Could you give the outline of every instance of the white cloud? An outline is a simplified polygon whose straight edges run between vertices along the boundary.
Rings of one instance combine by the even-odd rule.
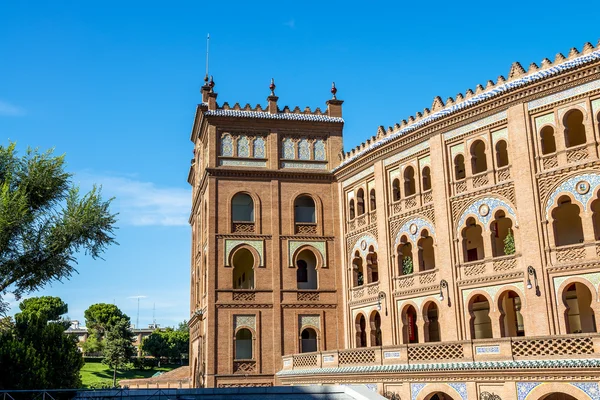
[[[85,172],[76,175],[74,180],[79,180],[82,186],[101,185],[104,198],[115,197],[112,204],[114,211],[119,212],[119,225],[150,226],[182,226],[187,225],[191,204],[191,191],[180,187],[158,187],[155,183],[137,180],[130,176],[98,175]]]
[[[25,115],[25,110],[21,108],[11,104],[5,101],[0,100],[0,116],[21,116]]]

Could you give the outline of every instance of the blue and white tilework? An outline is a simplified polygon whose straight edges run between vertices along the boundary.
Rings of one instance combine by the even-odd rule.
[[[249,141],[247,137],[248,136],[242,136],[238,138],[237,143],[237,156],[240,157],[245,158],[249,157]]]
[[[233,249],[239,245],[245,244],[254,248],[258,252],[259,256],[259,266],[264,266],[263,256],[263,252],[264,244],[262,240],[236,240],[226,239],[225,244],[224,265],[229,267],[230,254]]]
[[[283,141],[283,150],[282,158],[287,159],[295,159],[295,148],[293,140],[289,138],[285,138]]]
[[[591,400],[600,400],[600,391],[599,384],[596,382],[573,382],[575,383],[571,383],[571,385],[576,387],[584,392],[589,396]]]
[[[223,160],[219,160],[219,164],[222,166],[249,167],[266,167],[266,161],[256,160],[245,160],[229,159],[225,159]]]
[[[325,161],[326,159],[326,149],[324,140],[317,140],[314,144],[314,160],[321,161]]]
[[[449,131],[444,134],[444,139],[448,140],[464,134],[487,126],[507,119],[507,111],[503,111],[498,113],[468,124],[456,129]]]
[[[321,163],[299,162],[291,162],[287,161],[281,163],[282,168],[304,169],[319,170],[327,170],[327,164],[325,163]]]
[[[485,197],[487,198],[482,198],[476,201],[466,208],[463,212],[457,224],[457,231],[459,234],[464,225],[467,218],[469,215],[475,216],[487,232],[489,229],[488,223],[494,218],[495,210],[502,206],[506,211],[512,217],[515,222],[515,226],[518,226],[516,214],[512,207],[502,199],[494,197]],[[485,204],[489,207],[489,212],[483,217],[479,212],[480,207]]]
[[[226,134],[222,136],[221,141],[221,156],[230,157],[234,156],[233,155],[233,140],[231,136],[232,135]]]
[[[528,103],[528,109],[530,110],[550,104],[594,90],[600,88],[600,80],[596,80],[570,89],[565,90],[543,98],[532,101]]]
[[[412,383],[410,384],[411,390],[411,400],[416,400],[420,391],[426,386],[426,383]]]
[[[406,158],[423,150],[429,148],[429,144],[428,140],[418,144],[408,149],[394,155],[384,160],[384,165],[390,165],[402,159]]]
[[[265,158],[265,141],[262,137],[258,137],[254,139],[253,148],[253,154],[254,158]]]
[[[374,173],[374,166],[372,166],[368,168],[344,181],[343,182],[341,186],[346,187],[370,175]]]
[[[344,122],[343,118],[337,117],[332,117],[325,115],[302,114],[288,113],[279,113],[273,114],[266,112],[253,111],[235,110],[226,110],[220,109],[218,110],[211,110],[204,112],[204,116],[221,116],[230,117],[249,118],[266,119],[283,120],[302,121],[321,122],[342,123]]]
[[[458,392],[462,399],[463,400],[467,400],[467,392],[466,383],[448,383],[449,387],[450,386]]]
[[[496,345],[492,346],[476,346],[475,349],[476,354],[500,354],[500,347]]]
[[[350,265],[356,251],[358,250],[361,257],[365,257],[368,253],[370,247],[373,246],[376,252],[378,252],[378,248],[377,241],[372,235],[367,234],[360,237],[355,244],[350,254]]]
[[[418,217],[409,220],[402,225],[399,231],[396,236],[394,244],[394,250],[398,245],[403,234],[408,236],[415,245],[420,236],[421,232],[424,228],[428,230],[430,236],[435,236],[435,228],[431,222],[423,218]],[[410,228],[414,224],[417,228],[414,234],[412,233]]]
[[[556,200],[561,194],[566,192],[571,194],[575,199],[583,205],[585,211],[587,211],[589,206],[588,202],[594,197],[596,192],[600,186],[600,174],[591,173],[574,176],[568,179],[559,185],[550,195],[546,203],[546,218],[549,219],[549,213]],[[584,195],[577,192],[576,184],[582,181],[587,182],[590,186],[588,191]]]
[[[301,139],[298,144],[298,158],[301,160],[310,160],[310,152],[311,154],[310,147],[310,143],[305,139]]]
[[[517,382],[517,392],[518,400],[524,400],[531,391],[538,386],[541,385],[541,382]]]
[[[360,157],[366,153],[378,148],[391,141],[423,126],[457,111],[462,110],[474,105],[512,90],[544,79],[561,73],[568,70],[576,68],[581,65],[595,61],[600,59],[600,50],[596,50],[588,54],[578,57],[539,71],[528,74],[520,78],[498,85],[470,98],[453,105],[447,107],[426,117],[375,142],[361,151],[343,161],[336,169],[336,170]],[[582,86],[589,86],[578,90],[583,90],[590,91],[594,84],[600,88],[600,81],[596,81]],[[528,103],[529,110],[538,106],[538,100]],[[555,102],[552,96],[548,96],[550,102]],[[576,94],[570,94],[571,97]]]

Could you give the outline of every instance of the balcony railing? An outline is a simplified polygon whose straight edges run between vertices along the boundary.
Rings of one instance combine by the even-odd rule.
[[[516,254],[501,256],[463,263],[459,265],[459,275],[461,280],[470,279],[478,276],[487,274],[492,275],[501,274],[507,271],[516,269],[519,265],[519,259],[520,253]]]
[[[297,222],[296,224],[295,222],[295,233],[298,234],[309,234],[313,235],[317,233],[317,224],[315,223],[301,223]]]
[[[325,351],[284,356],[283,360],[284,370],[339,367],[361,365],[420,364],[458,362],[499,361],[550,359],[596,358],[598,349],[600,349],[600,334],[594,333],[555,336],[520,337],[444,342],[350,349]]]
[[[433,269],[431,270],[423,271],[401,276],[394,278],[395,285],[394,286],[396,291],[401,290],[413,289],[420,288],[425,286],[429,286],[438,282],[438,269]]]
[[[232,232],[235,233],[254,233],[255,231],[255,226],[254,222],[237,222],[233,221],[233,227]]]
[[[552,264],[554,265],[567,264],[600,258],[600,241],[588,241],[590,242],[579,243],[571,245],[561,246],[549,248],[550,258]]]

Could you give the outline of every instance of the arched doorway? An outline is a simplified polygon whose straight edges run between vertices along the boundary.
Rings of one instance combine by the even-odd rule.
[[[407,166],[404,172],[404,192],[407,197],[412,195],[416,193],[415,177],[414,168],[411,166]]]
[[[317,260],[315,255],[312,250],[305,249],[300,252],[296,258],[297,274],[297,289],[317,289],[317,273],[316,268]]]
[[[580,207],[572,202],[568,196],[563,196],[558,199],[558,206],[554,208],[552,212],[555,243],[556,247],[580,243],[582,243],[584,238],[583,232],[582,221],[580,215]]]
[[[579,282],[569,284],[563,292],[563,300],[567,308],[565,312],[566,328],[567,333],[592,333],[597,331],[595,316],[594,312],[591,307],[592,299],[592,295],[587,286]]]
[[[458,181],[464,179],[466,176],[465,168],[464,157],[461,153],[455,157],[454,162],[455,176],[455,180]]]
[[[374,311],[371,315],[370,320],[370,346],[382,346],[381,318],[378,311]]]
[[[412,305],[408,305],[404,310],[402,315],[403,331],[403,343],[419,343],[418,337],[417,320],[417,313],[415,309]]]
[[[470,303],[469,308],[471,316],[471,334],[473,339],[480,339],[491,338],[493,337],[492,322],[489,315],[490,309],[490,305],[488,299],[482,295],[475,295]]]
[[[507,142],[503,140],[500,140],[496,145],[496,157],[497,167],[499,168],[507,166],[509,163],[507,147]]]
[[[365,318],[363,314],[359,314],[356,318],[355,324],[356,334],[356,347],[359,348],[363,347],[367,347],[366,323]]]
[[[515,292],[510,290],[501,294],[499,298],[499,308],[501,315],[500,320],[501,336],[506,337],[525,336],[524,322],[521,310],[522,305],[520,296]]]
[[[551,393],[541,398],[540,400],[577,400],[576,398],[572,396],[565,393]]]
[[[317,335],[314,329],[310,328],[305,328],[301,333],[301,345],[300,352],[302,353],[313,352],[317,351]]]
[[[428,396],[425,400],[453,400],[453,396],[452,398],[450,395],[440,392],[435,392]]]
[[[254,256],[251,251],[246,248],[240,248],[234,253],[232,261],[233,271],[233,289],[254,289],[254,262],[255,264]]]
[[[426,307],[426,314],[425,312],[426,319],[425,330],[426,334],[425,341],[428,342],[437,342],[441,341],[440,332],[439,315],[439,311],[436,303],[432,302]]]

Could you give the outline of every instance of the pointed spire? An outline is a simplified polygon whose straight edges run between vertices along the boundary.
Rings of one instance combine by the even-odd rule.
[[[274,82],[274,78],[272,78],[271,81],[269,88],[270,88],[271,92],[270,96],[275,96],[275,93],[274,93],[276,86]]]
[[[337,89],[335,85],[335,82],[332,82],[332,86],[331,91],[332,95],[332,99],[334,100],[338,99],[336,97]]]
[[[511,80],[525,74],[526,72],[525,70],[519,62],[514,62],[511,66],[508,76],[508,79]]]

